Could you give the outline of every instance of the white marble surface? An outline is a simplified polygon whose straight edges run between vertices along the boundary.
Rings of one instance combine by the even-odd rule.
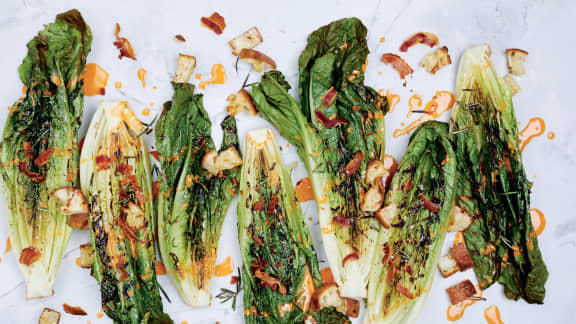
[[[418,66],[419,59],[431,49],[418,45],[403,56],[416,71],[405,87],[392,69],[378,62],[384,52],[396,52],[401,42],[412,33],[420,31],[434,32],[448,48],[455,64],[465,48],[487,42],[491,45],[496,68],[505,74],[504,50],[510,46],[528,50],[527,75],[519,79],[522,90],[514,99],[518,119],[522,126],[532,117],[542,117],[546,123],[546,133],[532,141],[523,153],[529,179],[533,180],[532,205],[546,214],[547,226],[540,238],[540,245],[550,273],[545,304],[540,306],[506,300],[499,285],[485,291],[486,300],[471,306],[459,323],[484,323],[483,310],[490,305],[499,305],[504,323],[576,323],[576,283],[574,279],[576,260],[575,171],[576,113],[573,109],[576,1],[568,0],[498,1],[421,0],[407,1],[339,1],[329,2],[292,0],[275,3],[271,1],[167,1],[2,0],[0,4],[0,43],[3,47],[0,63],[2,77],[0,84],[0,122],[3,126],[7,113],[7,109],[21,94],[22,85],[18,79],[17,68],[26,53],[25,45],[43,25],[53,21],[56,14],[71,8],[79,8],[94,34],[93,49],[87,61],[98,63],[110,73],[106,96],[86,98],[85,126],[101,99],[128,99],[137,113],[154,101],[153,116],[171,95],[170,83],[178,52],[195,55],[198,60],[197,72],[208,78],[212,64],[220,63],[225,66],[228,77],[227,84],[209,86],[205,93],[205,105],[215,125],[225,116],[226,96],[240,87],[250,67],[240,63],[238,74],[234,69],[234,59],[226,41],[253,26],[258,26],[265,40],[258,48],[273,57],[295,87],[297,83],[297,57],[305,45],[306,36],[316,28],[341,17],[358,16],[369,28],[370,63],[368,67],[367,83],[377,89],[390,89],[402,98],[394,112],[387,116],[387,152],[400,159],[409,137],[392,138],[392,131],[405,122],[409,95],[418,92],[426,103],[437,90],[453,90],[457,63],[432,76]],[[43,306],[61,310],[63,303],[82,306],[89,314],[85,318],[64,314],[61,323],[110,323],[107,318],[95,318],[101,307],[98,286],[87,270],[75,266],[79,245],[89,240],[88,232],[74,231],[56,283],[54,296],[40,300],[24,301],[24,286],[12,252],[0,256],[0,323],[36,323]],[[215,301],[210,309],[190,309],[183,304],[166,276],[158,279],[173,301],[164,306],[177,324],[186,319],[189,323],[242,323],[241,311],[232,312],[230,306]],[[418,323],[447,323],[446,312],[449,302],[444,289],[466,277],[473,278],[471,271],[447,279],[437,278]],[[235,200],[225,222],[218,260],[231,254],[237,266],[241,261],[236,241]],[[122,27],[122,35],[130,40],[136,52],[137,61],[119,60],[113,42],[114,25],[118,21]],[[200,26],[200,17],[210,15],[215,10],[226,18],[227,28],[220,37]],[[319,257],[324,258],[319,238],[314,202],[303,203],[304,212],[313,217],[311,225]],[[239,116],[239,130],[242,137],[251,129],[268,125],[263,119]],[[147,87],[142,89],[136,73],[138,68],[148,69]],[[0,223],[0,251],[4,249],[7,227],[3,219]],[[230,277],[214,281],[214,292],[229,285]],[[293,150],[285,149],[285,162],[299,161]],[[294,174],[294,181],[306,175],[300,162]],[[176,34],[183,34],[188,42],[180,43],[173,40]],[[115,80],[124,83],[121,91],[114,88]],[[551,130],[557,137],[550,141],[545,135]],[[253,74],[250,80],[257,80],[259,76]]]

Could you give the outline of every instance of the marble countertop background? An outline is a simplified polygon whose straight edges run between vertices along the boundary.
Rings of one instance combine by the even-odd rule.
[[[351,16],[359,17],[368,28],[370,53],[366,83],[377,89],[386,89],[400,96],[400,102],[393,113],[387,115],[387,152],[400,160],[409,136],[392,137],[392,131],[416,118],[407,119],[408,99],[413,93],[420,94],[425,104],[437,90],[453,91],[457,64],[463,49],[487,42],[492,48],[494,64],[502,75],[506,74],[505,48],[515,47],[528,50],[527,75],[517,79],[523,90],[513,98],[520,128],[532,117],[541,117],[546,123],[546,132],[529,143],[523,155],[529,179],[533,181],[532,206],[543,211],[547,220],[546,228],[538,240],[550,273],[544,306],[506,300],[500,286],[496,285],[484,292],[487,300],[470,306],[459,323],[484,323],[483,310],[491,305],[498,305],[505,323],[576,323],[576,197],[576,143],[576,111],[574,105],[574,59],[576,44],[576,2],[571,0],[496,0],[472,1],[450,0],[311,1],[293,0],[274,3],[270,1],[167,1],[2,0],[0,4],[0,43],[3,48],[0,61],[0,124],[4,124],[10,106],[21,94],[22,85],[16,70],[26,53],[26,43],[46,24],[52,22],[58,13],[77,7],[93,31],[94,39],[88,62],[100,64],[110,74],[106,96],[87,97],[82,136],[99,100],[127,100],[143,120],[150,120],[172,95],[170,85],[178,53],[194,55],[198,62],[196,72],[209,79],[212,64],[224,64],[228,78],[224,85],[212,85],[202,92],[219,143],[218,124],[225,116],[226,97],[239,89],[250,69],[241,62],[237,72],[234,68],[235,58],[226,42],[253,26],[257,26],[265,39],[258,49],[272,57],[287,76],[293,87],[297,87],[297,59],[311,31],[336,19]],[[89,240],[88,232],[74,231],[55,286],[55,295],[41,300],[25,301],[23,282],[12,252],[0,255],[0,323],[36,323],[42,309],[48,307],[61,311],[63,303],[82,306],[89,316],[80,317],[63,313],[61,323],[111,323],[106,316],[100,319],[96,317],[101,308],[98,286],[89,271],[74,265],[79,253],[79,245]],[[402,57],[416,70],[405,86],[394,70],[379,61],[382,53],[397,53],[402,40],[419,31],[432,32],[439,36],[440,44],[448,47],[453,63],[432,76],[417,65],[430,48],[417,45]],[[171,304],[165,300],[165,309],[177,323],[242,323],[242,307],[233,312],[229,304],[222,305],[216,299],[210,309],[192,309],[183,304],[166,276],[158,278],[172,300]],[[447,323],[446,312],[449,302],[444,289],[466,278],[475,279],[471,270],[445,279],[438,275],[418,323]],[[225,220],[218,261],[230,255],[238,267],[241,261],[237,241],[234,201]],[[117,21],[122,26],[122,36],[130,39],[138,60],[118,60],[118,50],[113,46],[115,25]],[[200,18],[216,11],[226,18],[227,29],[219,36],[200,26]],[[310,224],[319,258],[324,260],[314,202],[301,204],[306,214],[312,217]],[[286,164],[298,161],[293,177],[294,182],[307,174],[293,150],[280,138]],[[238,122],[241,139],[249,129],[270,126],[264,119],[239,115]],[[6,222],[0,217],[0,251],[4,250],[8,234]],[[229,276],[214,280],[214,295],[223,287],[231,288]],[[136,75],[139,67],[148,70],[147,87],[143,88]],[[141,110],[153,103],[151,116],[141,116]],[[176,34],[182,34],[187,41],[181,44],[173,39]],[[121,89],[113,88],[116,81],[124,83]],[[260,75],[252,73],[249,80],[256,81]],[[553,131],[556,136],[551,141],[546,135]],[[447,120],[448,112],[439,119]]]

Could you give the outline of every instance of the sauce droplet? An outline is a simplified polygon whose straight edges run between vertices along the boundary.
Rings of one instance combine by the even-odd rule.
[[[456,321],[462,318],[467,307],[468,307],[477,302],[478,300],[468,298],[460,303],[456,305],[451,304],[448,308],[447,311],[447,319],[450,321]],[[478,298],[482,297],[482,291],[479,287],[478,285],[475,285],[476,290],[476,294],[472,296]]]
[[[4,253],[5,254],[11,251],[12,247],[11,241],[9,237],[8,236],[6,243],[6,247]]]
[[[545,228],[546,224],[546,220],[544,215],[540,210],[536,209],[530,209],[530,215],[533,227],[536,234],[536,235],[540,235],[543,231]]]
[[[153,90],[157,90],[157,86],[153,86]]]
[[[146,80],[147,71],[145,69],[141,68],[137,71],[138,78],[141,82],[142,83],[142,87],[145,88],[146,86]]]
[[[84,95],[87,96],[101,95],[105,95],[107,83],[109,75],[103,68],[98,65],[94,63],[90,63],[86,65],[84,81]]]
[[[415,121],[411,123],[404,128],[394,130],[393,136],[394,138],[411,133],[415,129],[421,124],[427,121],[433,120],[441,116],[445,112],[449,110],[454,104],[454,97],[452,93],[448,91],[437,91],[433,97],[426,105],[424,109],[427,113],[420,117]]]
[[[226,82],[227,78],[224,67],[222,64],[214,64],[211,70],[211,79],[206,81],[203,81],[199,83],[199,88],[202,89],[206,89],[207,84],[223,84]]]
[[[101,311],[97,313],[96,317],[99,319],[103,317],[104,316],[104,312],[102,311]]]
[[[28,87],[25,85],[23,85],[22,89],[22,93],[25,95],[27,92]]]
[[[488,324],[503,324],[498,307],[494,305],[491,306],[485,309],[484,314],[485,320],[486,320]]]
[[[120,89],[122,86],[122,82],[118,81],[116,82],[115,83],[115,87],[116,89]]]
[[[215,273],[214,271],[215,276],[221,277],[226,276],[232,273],[234,267],[232,259],[230,256],[227,256],[225,260],[221,263],[216,265],[215,268]]]
[[[196,75],[195,73],[195,78],[198,80],[202,79],[203,75],[199,73],[197,73]]]
[[[382,96],[386,95],[388,102],[389,108],[388,113],[392,113],[399,102],[400,101],[400,97],[398,95],[394,94],[393,94],[388,90],[384,91],[384,89],[381,89],[377,92]]]
[[[310,179],[307,177],[304,178],[299,180],[296,185],[295,188],[297,198],[299,202],[304,202],[309,201],[314,199],[314,193],[312,185]]]
[[[545,124],[542,119],[538,117],[533,117],[535,118],[531,118],[525,128],[520,132],[519,137],[520,145],[520,150],[523,151],[527,144],[535,137],[539,136],[543,134],[545,130]]]
[[[547,136],[547,137],[549,140],[553,140],[555,137],[555,133],[553,132],[549,132]]]
[[[384,43],[386,39],[385,37],[381,37],[380,39],[380,43]]]
[[[408,118],[410,118],[412,115],[414,110],[418,110],[422,105],[422,101],[421,97],[416,94],[413,94],[409,99],[409,110],[406,116]]]
[[[161,275],[165,275],[167,272],[164,263],[160,261],[156,260],[155,263],[155,265],[156,275],[160,276]]]
[[[144,110],[143,108],[142,115],[145,116],[149,116],[151,111],[149,108],[145,108]]]

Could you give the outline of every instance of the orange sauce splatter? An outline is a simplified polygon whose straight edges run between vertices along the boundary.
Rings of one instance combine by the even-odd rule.
[[[394,94],[393,94],[388,90],[384,91],[384,89],[381,89],[377,92],[382,96],[386,96],[388,101],[389,109],[388,113],[392,113],[399,102],[400,101],[400,97],[398,95]]]
[[[118,89],[122,88],[122,82],[118,81],[114,83],[114,85],[116,89]]]
[[[151,107],[155,106],[154,105],[154,102],[150,102],[149,105]]]
[[[484,317],[488,324],[503,324],[498,307],[494,305],[493,305],[489,307],[484,311]]]
[[[6,243],[6,247],[4,253],[5,254],[11,251],[12,247],[10,238],[8,236]]]
[[[320,270],[321,276],[322,281],[326,284],[327,283],[335,283],[334,278],[330,267],[327,267]]]
[[[203,75],[199,73],[197,73],[196,75],[195,73],[195,78],[198,80],[202,79]]]
[[[414,110],[418,110],[422,105],[422,101],[421,97],[416,94],[413,94],[409,99],[409,110],[406,116],[408,118],[412,116]]]
[[[145,69],[141,68],[137,70],[138,79],[141,81],[143,89],[145,87],[146,87],[146,80],[147,71]]]
[[[142,115],[147,116],[149,116],[151,111],[149,108],[145,108],[144,110],[143,108]]]
[[[304,202],[309,201],[314,199],[314,193],[311,181],[308,177],[306,177],[297,182],[297,183],[295,187],[296,195],[299,202]]]
[[[81,258],[79,257],[77,257],[75,261],[75,262],[78,267],[82,267],[81,262]]]
[[[27,92],[28,87],[25,85],[23,85],[22,89],[22,93],[25,95]]]
[[[207,84],[223,84],[226,82],[227,78],[224,67],[222,64],[214,64],[211,70],[211,79],[206,81],[203,81],[199,83],[199,88],[202,89],[206,89]]]
[[[385,37],[381,37],[380,39],[380,43],[384,43],[386,39]]]
[[[519,136],[520,146],[520,150],[523,151],[526,145],[535,137],[539,136],[543,134],[545,130],[545,124],[542,119],[538,117],[533,117],[535,118],[531,118],[525,128],[520,132]]]
[[[96,317],[99,319],[103,317],[104,316],[104,312],[102,311],[101,311],[97,313]]]
[[[424,109],[428,113],[423,115],[415,121],[411,123],[404,128],[400,129],[396,129],[393,134],[393,137],[396,138],[402,135],[408,134],[417,128],[421,124],[427,121],[433,120],[441,116],[445,112],[449,110],[454,104],[454,97],[452,93],[448,91],[437,91],[433,97],[426,105]]]
[[[546,220],[543,213],[540,210],[536,209],[530,209],[530,215],[533,227],[536,234],[536,235],[540,235],[543,231],[546,225]]]
[[[447,311],[447,319],[450,321],[456,321],[463,317],[466,308],[477,302],[477,300],[471,299],[469,298],[456,305],[451,304],[448,308]],[[475,285],[476,290],[476,294],[473,296],[478,298],[482,297],[482,291],[479,287],[478,285]]]
[[[380,76],[384,73],[380,71],[378,73],[379,77]]]
[[[454,243],[453,241],[453,246],[457,246],[459,244],[465,244],[465,242],[464,235],[462,231],[458,231],[455,236]]]
[[[307,268],[305,275],[302,285],[297,292],[298,299],[296,302],[301,309],[305,312],[307,311],[310,305],[315,291],[315,287],[313,279],[311,273]],[[286,311],[292,311],[291,310]]]
[[[555,133],[553,132],[549,132],[547,136],[548,139],[551,140],[555,138]]]
[[[188,322],[184,320],[184,321],[181,322],[181,324],[188,324]]]
[[[216,265],[215,268],[215,276],[221,277],[226,276],[232,273],[234,269],[234,265],[231,257],[227,256],[225,260],[221,263]]]
[[[164,264],[163,263],[163,262],[156,260],[155,263],[155,267],[156,275],[165,275],[167,272]]]
[[[157,90],[157,86],[153,86],[153,90]]]
[[[105,95],[106,86],[108,81],[109,75],[103,68],[98,65],[94,63],[90,63],[86,65],[86,69],[84,79],[84,95],[87,96],[101,95]]]

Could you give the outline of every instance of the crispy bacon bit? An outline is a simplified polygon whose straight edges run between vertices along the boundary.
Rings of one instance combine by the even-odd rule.
[[[414,274],[413,273],[413,270],[411,266],[410,265],[406,265],[405,270],[406,268],[406,272],[410,275]]]
[[[24,173],[33,181],[39,183],[44,183],[46,180],[45,176],[40,174],[36,172],[32,172],[28,170],[28,162],[19,162],[18,166],[19,170],[20,171]]]
[[[120,26],[117,22],[115,32],[116,41],[113,44],[120,50],[119,59],[126,57],[131,59],[136,60],[133,48],[132,48],[131,44],[127,39],[123,37],[119,37],[120,30]]]
[[[111,160],[107,155],[98,155],[95,159],[96,164],[97,168],[98,171],[103,170],[109,169]]]
[[[316,110],[315,113],[317,118],[326,128],[331,129],[340,125],[347,125],[351,123],[343,117],[341,117],[327,118],[320,110]]]
[[[261,280],[261,285],[267,288],[274,290],[278,289],[278,291],[282,296],[286,295],[287,290],[285,286],[281,283],[279,279],[273,277],[261,270],[256,270],[255,274],[255,277]]]
[[[355,155],[353,159],[347,164],[343,171],[346,176],[350,176],[356,173],[359,169],[361,165],[363,157],[363,155],[359,150]]]
[[[333,88],[335,87],[331,87],[325,94],[322,101],[322,105],[325,107],[327,107],[331,106],[334,100],[336,99],[337,95],[338,92]]]
[[[354,260],[358,260],[359,259],[359,255],[356,253],[354,252],[349,254],[343,258],[342,263],[343,267],[347,262]]]
[[[261,199],[255,203],[253,204],[252,209],[255,211],[259,212],[263,210],[266,206],[265,202],[265,198],[263,197],[261,197]]]
[[[345,227],[349,227],[351,222],[350,223],[350,218],[348,218],[340,216],[334,216],[333,219],[333,223],[334,223],[341,226]]]
[[[388,261],[390,257],[390,250],[391,250],[389,245],[385,245],[383,249],[384,251],[384,255],[382,261],[383,264],[386,264]]]
[[[26,158],[33,159],[34,157],[32,153],[31,152],[31,142],[24,142],[23,145],[23,147],[25,155]]]
[[[258,246],[263,246],[261,247],[265,246],[265,245],[261,239],[256,235],[253,234],[252,236],[253,240],[257,247]]]
[[[430,211],[435,212],[436,212],[440,209],[440,205],[436,203],[434,203],[428,198],[425,195],[421,194],[420,193],[419,197],[422,201],[424,203],[424,207]]]
[[[222,34],[222,33],[226,26],[224,18],[219,14],[215,12],[209,17],[202,17],[201,20],[201,24],[205,27],[212,30],[213,31],[218,35]]]
[[[159,162],[160,162],[160,160],[161,154],[157,151],[150,151],[150,156],[151,154],[153,158]]]
[[[180,42],[186,42],[186,39],[181,35],[179,34],[175,36],[175,39]]]
[[[387,65],[391,65],[399,74],[401,78],[401,79],[405,79],[406,76],[411,74],[413,73],[413,69],[400,57],[397,55],[388,53],[383,55],[381,59],[382,62]]]
[[[414,297],[410,290],[402,285],[399,281],[396,285],[396,291],[401,294],[405,296],[410,299],[413,299]]]
[[[153,182],[152,187],[152,193],[154,198],[157,198],[160,191],[160,180],[156,180],[158,181]]]
[[[237,276],[231,276],[230,284],[232,285],[236,284],[239,280],[239,277]]]
[[[389,264],[391,265],[389,266],[386,278],[386,282],[389,284],[391,284],[393,281],[395,274],[395,266],[393,264]]]
[[[65,312],[72,315],[82,316],[86,316],[87,314],[81,307],[77,306],[71,306],[67,304],[63,304],[63,308],[64,312]]]
[[[403,42],[399,49],[400,52],[406,52],[411,47],[417,44],[422,44],[427,45],[431,48],[437,45],[439,41],[437,36],[431,33],[425,32],[420,32],[413,35],[407,39]]]
[[[410,191],[412,189],[413,185],[413,183],[414,183],[412,178],[410,178],[405,184],[403,188],[404,191]]]
[[[120,173],[128,176],[129,175],[133,172],[133,167],[127,164],[123,163],[119,165],[117,169]]]
[[[33,247],[27,247],[22,250],[19,260],[20,263],[29,266],[35,262],[38,261],[41,255],[41,252],[37,249]]]
[[[279,200],[277,196],[278,195],[272,194],[269,201],[267,211],[269,215],[273,215],[275,213],[277,204],[279,203]]]
[[[476,294],[476,289],[469,279],[452,286],[445,290],[448,293],[451,304],[456,305],[472,296]]]

